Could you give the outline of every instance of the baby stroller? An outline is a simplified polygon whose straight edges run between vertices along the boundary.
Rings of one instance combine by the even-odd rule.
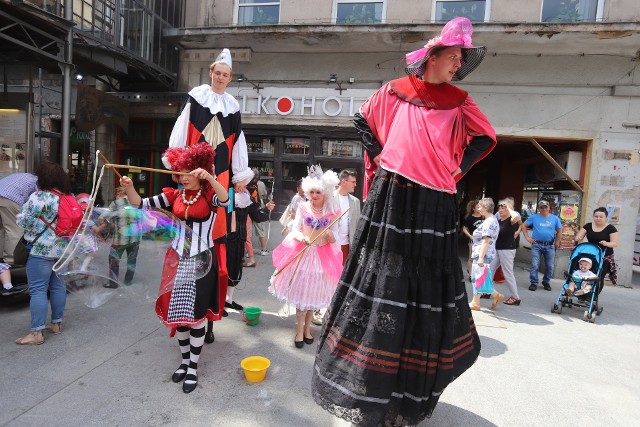
[[[575,247],[571,254],[568,269],[564,274],[565,278],[565,282],[556,301],[552,307],[551,312],[561,314],[563,306],[571,308],[574,306],[587,308],[583,315],[583,320],[591,323],[595,322],[596,315],[600,315],[603,311],[603,307],[598,305],[598,297],[603,285],[601,275],[604,252],[596,244],[590,243],[581,243]],[[588,281],[592,286],[592,290],[581,295],[570,295],[568,291],[572,280],[577,291],[583,288],[582,280],[577,280],[572,277],[572,273],[578,269],[579,259],[586,258],[590,259],[592,264],[590,270],[599,278]]]

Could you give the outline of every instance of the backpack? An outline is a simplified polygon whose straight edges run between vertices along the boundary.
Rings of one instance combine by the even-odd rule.
[[[57,236],[64,237],[73,236],[76,231],[81,225],[83,217],[83,213],[82,209],[76,200],[72,195],[67,195],[53,191],[51,192],[59,197],[58,213],[54,221],[56,223],[55,230],[52,225],[43,219],[47,226],[54,231]]]

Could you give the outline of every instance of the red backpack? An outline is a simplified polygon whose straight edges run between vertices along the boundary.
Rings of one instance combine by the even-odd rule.
[[[57,236],[65,237],[72,236],[80,226],[82,222],[83,214],[82,209],[76,200],[72,195],[66,195],[53,190],[52,193],[57,195],[59,198],[58,212],[55,221],[56,225],[55,230],[52,225],[43,219],[47,226],[53,230]]]

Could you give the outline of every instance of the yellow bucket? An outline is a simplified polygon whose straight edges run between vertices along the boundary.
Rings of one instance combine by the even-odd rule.
[[[251,356],[246,358],[241,361],[241,366],[244,370],[245,376],[248,382],[254,383],[263,381],[265,377],[267,370],[270,365],[270,360],[265,357],[259,356]]]

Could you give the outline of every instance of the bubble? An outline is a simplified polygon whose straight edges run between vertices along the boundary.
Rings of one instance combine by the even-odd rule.
[[[192,230],[170,212],[160,209],[140,209],[121,204],[109,208],[93,208],[92,213],[76,236],[70,238],[66,252],[54,267],[69,292],[76,295],[86,306],[93,308],[101,306],[117,295],[138,301],[155,301],[159,293],[165,292],[173,282],[173,276],[181,256],[190,256],[191,246],[206,247],[206,242],[192,242]],[[195,265],[195,277],[200,278],[207,274],[211,266],[213,254],[209,251],[204,251],[187,260]],[[175,248],[181,248],[181,253],[176,252]]]

